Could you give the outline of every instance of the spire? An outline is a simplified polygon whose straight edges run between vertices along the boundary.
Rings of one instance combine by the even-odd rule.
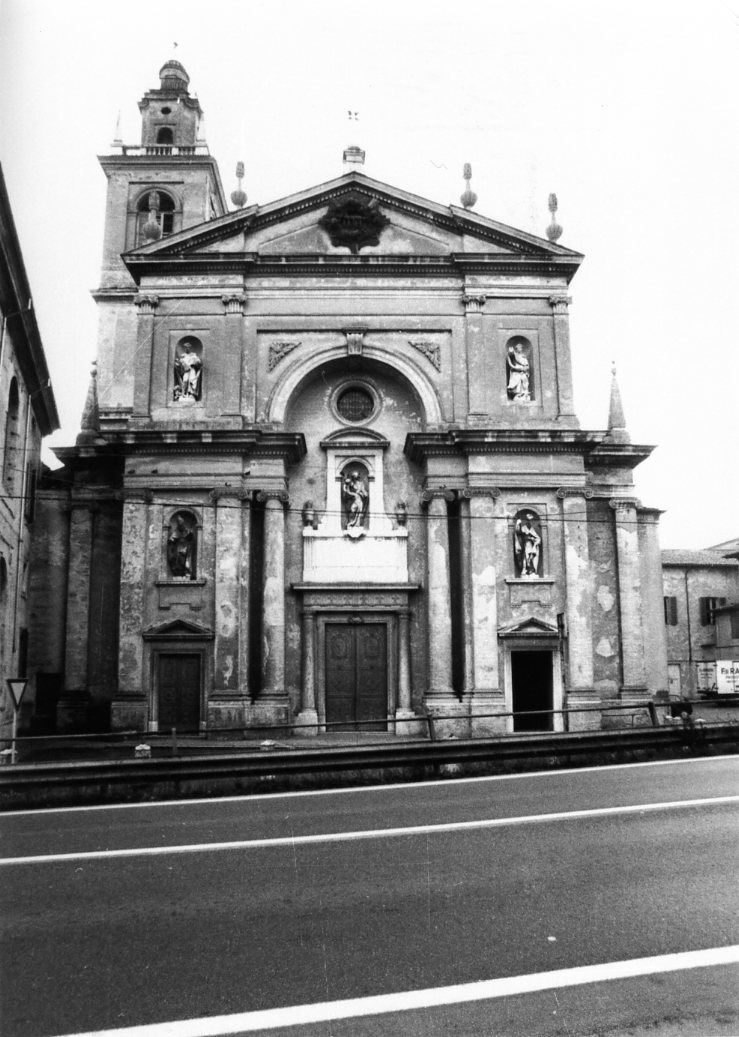
[[[94,360],[91,369],[91,376],[81,422],[81,430],[76,439],[77,445],[88,445],[103,442],[100,435],[99,411],[97,389],[97,364]]]
[[[231,202],[238,208],[243,208],[247,200],[247,195],[242,186],[242,182],[244,175],[244,162],[238,161],[236,167],[236,175],[238,186],[231,194]]]
[[[548,239],[552,242],[556,242],[562,234],[563,228],[556,222],[556,214],[558,207],[558,200],[555,193],[550,193],[548,200],[548,207],[552,217],[551,222],[546,231]]]
[[[613,362],[609,404],[608,425],[608,434],[610,438],[623,442],[630,442],[630,437],[626,427],[626,423],[619,389],[616,377],[616,366]]]
[[[478,196],[472,191],[470,183],[472,172],[470,163],[465,163],[463,169],[463,177],[466,182],[464,191],[460,198],[461,203],[465,209],[470,209],[474,207],[477,201]]]

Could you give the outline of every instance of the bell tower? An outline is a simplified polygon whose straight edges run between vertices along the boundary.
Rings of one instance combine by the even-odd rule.
[[[197,97],[189,93],[189,74],[178,60],[168,60],[159,71],[159,87],[147,91],[139,102],[141,117],[141,144],[131,146],[118,139],[112,145],[118,153],[98,157],[108,180],[103,254],[100,289],[132,287],[132,281],[119,257],[122,253],[222,215],[228,210],[216,160],[211,157],[203,134],[203,112]]]

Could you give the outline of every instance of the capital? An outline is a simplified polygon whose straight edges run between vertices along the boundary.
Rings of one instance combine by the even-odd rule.
[[[248,502],[249,495],[242,485],[221,485],[213,488],[209,494],[210,499],[215,503],[223,499],[229,499]]]
[[[286,490],[274,489],[261,490],[257,494],[257,501],[266,504],[271,501],[276,501],[284,505],[289,504],[289,496]]]
[[[148,314],[152,314],[159,304],[159,298],[157,295],[149,294],[139,295],[134,299],[134,304],[139,308],[139,312],[143,315]]]
[[[462,300],[466,313],[482,312],[487,297],[484,295],[474,295],[464,294]]]
[[[638,508],[641,502],[636,498],[623,497],[625,498],[616,498],[609,500],[609,507],[617,512],[622,511],[629,511]]]
[[[559,499],[564,499],[568,497],[583,497],[588,500],[592,499],[594,494],[592,489],[581,487],[562,487],[557,489],[556,494]]]
[[[564,295],[557,296],[553,296],[549,298],[549,303],[552,309],[555,314],[567,314],[568,310],[568,307],[572,300],[570,296]]]
[[[226,310],[227,314],[243,315],[246,304],[246,297],[245,293],[235,293],[222,296],[221,300]]]
[[[451,503],[457,498],[457,491],[443,487],[437,487],[424,490],[421,495],[421,503],[423,507],[428,506],[434,499],[441,499]]]
[[[461,492],[461,497],[468,500],[474,497],[490,497],[494,499],[498,498],[502,492],[498,486],[473,486],[464,488]]]

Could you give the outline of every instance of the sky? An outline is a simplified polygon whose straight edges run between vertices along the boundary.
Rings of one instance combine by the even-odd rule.
[[[117,121],[125,143],[140,143],[139,99],[158,84],[159,67],[173,55],[185,65],[205,113],[204,133],[228,194],[236,187],[235,164],[243,160],[249,204],[264,204],[341,175],[343,150],[350,142],[366,149],[365,174],[442,204],[460,204],[463,164],[471,163],[477,213],[528,232],[546,235],[548,193],[557,192],[563,244],[587,256],[571,286],[570,318],[576,409],[583,429],[606,426],[612,363],[615,367],[632,442],[658,447],[635,472],[636,492],[644,505],[662,509],[662,547],[703,548],[739,536],[739,480],[736,473],[739,345],[739,0],[465,0],[377,0],[360,6],[331,0],[126,0],[0,0],[0,155],[63,427],[46,444],[71,445],[77,434],[96,344],[97,319],[90,292],[97,286],[101,260],[106,181],[95,156],[112,153]]]

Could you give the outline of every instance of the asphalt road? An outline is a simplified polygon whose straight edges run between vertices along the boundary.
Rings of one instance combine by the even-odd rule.
[[[677,1035],[739,1034],[739,956],[724,964],[710,954],[739,944],[737,860],[739,845],[739,761],[736,757],[413,785],[206,801],[6,814],[0,817],[0,914],[2,918],[2,1032],[5,1037],[37,1037],[174,1022],[167,1035],[260,1032],[303,1037],[363,1037],[369,1035],[607,1034],[628,1032]],[[342,1001],[352,1000],[338,1017],[307,1024],[308,1008],[272,1019],[278,1029],[252,1031],[260,1020],[247,1016],[208,1028],[207,1018]],[[611,963],[647,959],[642,975],[611,978]],[[664,966],[665,956],[689,952],[706,954],[684,968]],[[433,991],[438,1003],[408,1009],[410,992]],[[199,1020],[190,1031],[176,1024],[181,1020]],[[523,977],[533,977],[525,991],[515,989]],[[497,984],[479,989],[473,1000],[471,983]],[[557,969],[557,983],[540,978]]]

